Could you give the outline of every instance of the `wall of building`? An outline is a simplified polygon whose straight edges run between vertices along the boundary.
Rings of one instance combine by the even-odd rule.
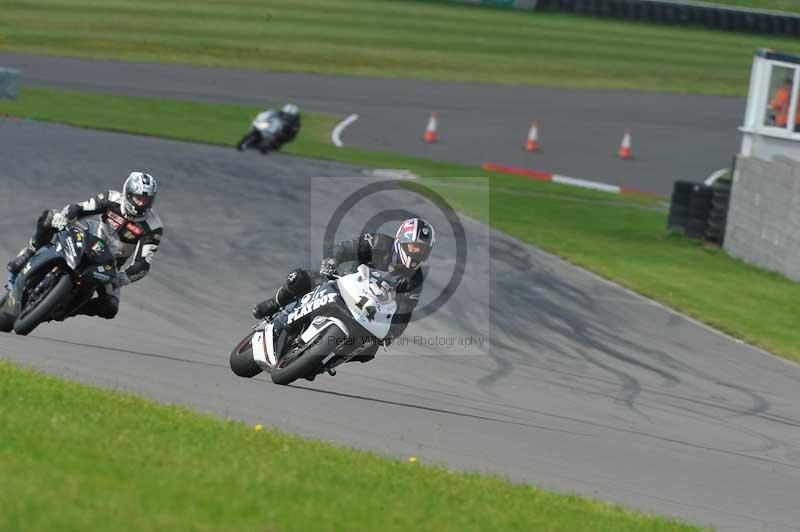
[[[727,225],[724,248],[728,253],[749,263],[784,274],[791,279],[800,281],[800,144],[798,144],[798,159],[777,155],[770,161],[751,156],[738,155],[737,159]]]

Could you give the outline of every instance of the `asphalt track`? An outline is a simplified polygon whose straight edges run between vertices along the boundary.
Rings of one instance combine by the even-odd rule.
[[[591,90],[347,77],[144,63],[132,63],[0,53],[0,65],[22,69],[25,85],[143,96],[266,105],[293,100],[305,109],[345,116],[356,112],[361,118],[342,133],[343,144],[474,165],[488,161],[636,188],[648,192],[669,193],[675,179],[702,180],[717,169],[729,167],[741,141],[737,128],[742,122],[745,105],[744,98],[611,90]],[[541,151],[531,155],[522,150],[532,118],[540,121]],[[439,112],[439,144],[427,145],[420,139],[431,111]],[[623,161],[615,157],[625,127],[632,127],[634,160]]]
[[[140,392],[156,400],[189,405],[198,410],[396,456],[416,455],[424,462],[506,475],[511,479],[601,498],[730,530],[796,530],[800,519],[797,495],[800,484],[800,367],[736,342],[522,243],[464,219],[468,245],[467,280],[443,309],[408,329],[408,336],[484,336],[491,345],[478,350],[400,346],[367,365],[350,364],[336,375],[286,388],[270,384],[262,375],[252,381],[235,377],[226,365],[229,351],[251,324],[247,310],[256,297],[270,293],[290,266],[315,263],[313,236],[321,234],[329,209],[368,178],[342,180],[322,189],[309,177],[360,175],[359,169],[279,155],[238,154],[235,150],[0,118],[0,256],[10,256],[29,235],[38,210],[77,200],[121,182],[128,169],[143,168],[161,177],[160,212],[166,226],[165,238],[150,277],[124,290],[121,313],[113,322],[82,317],[42,326],[28,338],[0,334],[0,357],[103,387]],[[425,202],[394,191],[357,204],[338,235],[354,232],[377,210],[411,208],[432,217],[441,233],[422,304],[434,298],[452,271],[455,248],[450,231]],[[490,327],[486,326],[486,301],[491,301]]]

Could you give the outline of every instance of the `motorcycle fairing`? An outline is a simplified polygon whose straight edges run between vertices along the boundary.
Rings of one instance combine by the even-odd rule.
[[[22,297],[29,278],[40,273],[51,269],[56,265],[64,262],[63,256],[52,246],[48,246],[39,249],[27,263],[14,282],[13,289],[9,294],[4,305],[3,311],[13,316],[18,316],[21,310]]]

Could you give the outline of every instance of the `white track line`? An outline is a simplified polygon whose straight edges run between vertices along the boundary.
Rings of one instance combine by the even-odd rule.
[[[552,177],[552,181],[556,183],[564,184],[613,193],[621,193],[621,187],[614,185],[610,185],[603,183],[554,174]]]
[[[346,118],[336,125],[332,132],[331,137],[333,144],[340,148],[344,146],[340,138],[340,135],[345,128],[354,122],[359,118],[357,114],[352,114]]]

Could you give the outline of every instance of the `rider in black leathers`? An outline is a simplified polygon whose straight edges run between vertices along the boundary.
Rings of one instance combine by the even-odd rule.
[[[293,104],[286,104],[277,115],[284,121],[284,126],[278,136],[279,143],[281,146],[293,140],[297,135],[301,126],[299,108]]]
[[[337,243],[334,247],[334,256],[323,260],[319,273],[310,270],[296,269],[290,272],[284,285],[279,288],[274,297],[253,305],[253,314],[258,320],[273,315],[283,307],[306,294],[315,286],[337,272],[339,266],[345,263],[365,264],[371,268],[395,274],[403,279],[397,287],[397,308],[389,334],[379,343],[388,346],[392,340],[403,333],[419,300],[424,280],[424,276],[421,267],[430,254],[435,241],[434,229],[428,222],[420,218],[412,218],[402,223],[395,237],[379,233],[365,233],[358,238]],[[380,344],[376,342],[351,360],[365,362],[374,358]]]

